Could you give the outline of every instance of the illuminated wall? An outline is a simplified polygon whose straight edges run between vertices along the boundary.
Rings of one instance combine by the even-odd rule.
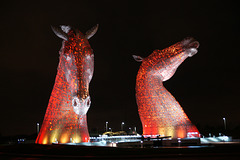
[[[74,142],[72,143],[89,142],[89,135],[88,131],[86,114],[90,106],[91,102],[89,92],[89,84],[91,80],[93,75],[94,65],[94,55],[89,43],[88,40],[91,37],[96,33],[98,26],[97,25],[84,34],[76,29],[72,29],[68,26],[60,26],[61,28],[52,27],[55,34],[59,37],[63,39],[62,47],[58,54],[60,54],[57,74],[52,92],[41,129],[36,140],[36,143],[43,144],[52,144],[52,142],[65,143]]]
[[[174,74],[179,65],[188,57],[190,57],[197,53],[197,49],[200,44],[192,38],[187,38],[173,45],[168,48],[161,50],[156,50],[146,58],[142,58],[134,55],[135,60],[142,63],[138,72],[136,80],[136,97],[138,108],[139,113],[141,120],[143,128],[143,135],[160,135],[171,136],[174,138],[195,137],[199,137],[199,132],[195,126],[191,122],[185,113],[182,108],[173,96],[167,91],[163,85],[163,81],[170,79]]]

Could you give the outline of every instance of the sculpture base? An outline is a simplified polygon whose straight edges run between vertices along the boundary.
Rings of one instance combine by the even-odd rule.
[[[40,144],[44,144],[61,143],[74,143],[89,142],[89,134],[87,133],[82,133],[71,130],[66,130],[63,132],[58,131],[60,130],[54,130],[52,131],[42,135],[39,135],[35,143]]]
[[[199,138],[200,136],[198,129],[193,125],[189,125],[191,126],[177,126],[159,127],[143,127],[143,135],[145,136],[156,137],[160,135],[161,136],[170,136],[172,138],[192,138],[194,137]]]

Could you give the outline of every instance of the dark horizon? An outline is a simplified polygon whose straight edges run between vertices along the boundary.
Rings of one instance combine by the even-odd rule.
[[[201,43],[197,54],[183,62],[173,77],[164,83],[165,88],[176,98],[194,125],[204,126],[223,126],[223,116],[227,122],[227,128],[233,128],[240,125],[239,115],[240,111],[238,99],[240,87],[239,83],[240,79],[238,75],[240,54],[238,53],[239,33],[239,15],[236,1],[210,1],[206,2],[198,1],[186,1],[182,2],[176,1],[161,2],[157,1],[130,2],[122,1],[79,1],[72,4],[62,1],[39,3],[9,1],[1,5],[0,15],[2,22],[0,27],[2,36],[1,43],[1,95],[0,134],[6,136],[24,134],[31,134],[36,132],[36,122],[42,123],[56,76],[59,59],[58,52],[61,48],[62,40],[53,34],[50,25],[58,26],[62,24],[69,25],[79,29],[83,33],[96,24],[99,24],[99,30],[89,41],[95,56],[94,74],[90,86],[91,106],[87,114],[89,130],[95,128],[104,129],[106,120],[114,131],[120,130],[122,120],[129,127],[142,128],[138,113],[135,96],[135,85],[136,77],[140,64],[132,58],[133,54],[146,57],[156,49],[163,49],[189,36],[193,37]]]

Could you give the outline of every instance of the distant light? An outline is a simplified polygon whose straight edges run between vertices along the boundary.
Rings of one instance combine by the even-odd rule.
[[[223,118],[224,121],[226,118]]]
[[[36,124],[39,125],[39,123]]]
[[[121,123],[124,124],[124,122]]]
[[[106,122],[107,124],[109,123],[107,122]]]

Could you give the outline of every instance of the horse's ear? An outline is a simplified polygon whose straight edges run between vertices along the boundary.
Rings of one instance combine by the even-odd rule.
[[[134,59],[138,62],[143,62],[141,61],[145,58],[140,57],[142,56],[132,55]]]
[[[99,24],[96,25],[87,31],[85,35],[86,38],[89,39],[97,32]]]
[[[51,26],[52,29],[55,34],[60,38],[66,41],[68,41],[68,34],[62,30],[62,28]]]

